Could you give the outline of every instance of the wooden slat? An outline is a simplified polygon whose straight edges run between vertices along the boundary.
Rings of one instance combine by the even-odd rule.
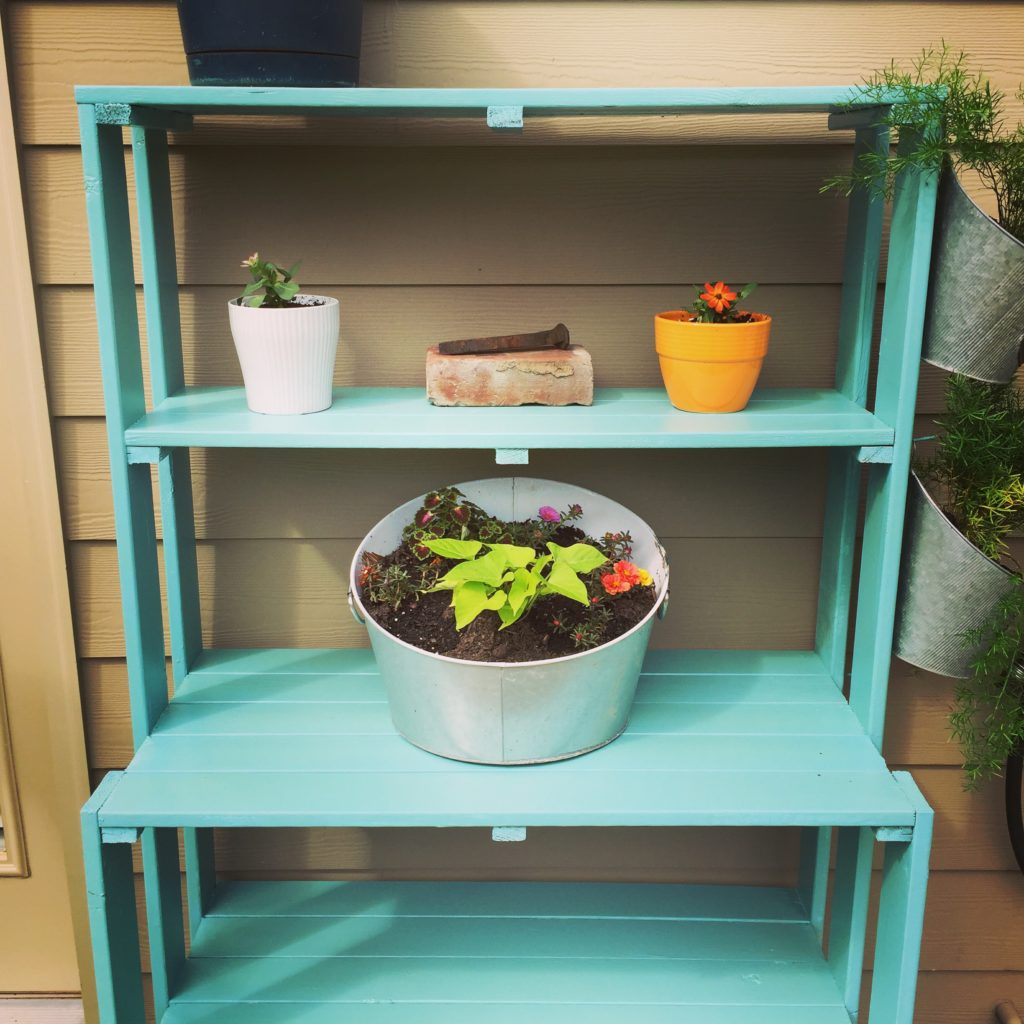
[[[217,834],[218,862],[230,877],[295,877],[465,879],[523,879],[660,882],[687,881],[697,883],[738,882],[757,885],[787,885],[792,883],[793,832],[779,829],[718,829],[680,830],[649,828],[642,832],[614,829],[532,829],[524,844],[493,843],[489,829],[462,829],[370,830],[356,829],[220,830]]]
[[[1019,79],[1018,47],[1020,24],[1012,5],[933,3],[923,6],[897,2],[824,4],[811,19],[799,2],[722,4],[736,46],[727,52],[689,45],[685,61],[677,56],[704,18],[720,16],[695,0],[667,5],[648,0],[618,8],[597,3],[545,3],[514,0],[483,4],[468,1],[404,4],[398,17],[386,0],[366,0],[362,52],[362,83],[380,86],[630,86],[639,82],[672,85],[850,84],[895,56],[911,57],[944,35],[983,58],[997,85],[1012,94]],[[22,108],[21,139],[32,144],[76,142],[69,93],[76,82],[185,84],[187,77],[173,4],[61,3],[35,1],[11,3],[11,36],[18,41],[13,70]],[[829,137],[822,130],[776,120],[740,128],[746,137],[775,141],[792,135],[824,141]],[[271,137],[274,142],[333,141],[339,133],[301,123]],[[721,118],[691,126],[685,138],[731,140],[737,132],[730,119]],[[615,125],[620,138],[643,141],[671,138],[663,123]],[[197,137],[219,141],[232,134],[220,123]],[[408,124],[398,137],[422,141],[430,136]],[[574,136],[561,125],[544,136],[561,141]]]
[[[1020,873],[1015,871],[936,871],[931,875],[922,954],[921,993],[919,1019],[924,1023],[960,1024],[976,1019],[966,1014],[961,1017],[933,1017],[924,1009],[938,999],[928,995],[931,983],[949,996],[956,1007],[958,979],[974,1001],[990,996],[989,1010],[999,1000],[1009,998],[1024,1003],[1024,973],[1018,970],[1024,956],[1024,940],[1013,924]],[[613,870],[573,878],[570,869],[572,847],[566,846],[557,866],[549,872],[519,873],[513,865],[503,878],[565,882],[586,880],[619,881]],[[702,879],[687,879],[685,868],[653,875],[647,881],[671,884],[701,883]],[[459,876],[439,869],[436,873],[392,875],[392,879],[458,880]],[[771,882],[760,881],[757,868],[748,868],[746,875],[737,875],[745,886],[790,884],[781,877]],[[638,855],[648,831],[620,830],[621,836],[629,836]],[[555,839],[577,830],[538,830],[530,830],[529,837],[553,834]],[[142,923],[143,897],[141,877],[136,879],[138,912]],[[481,843],[489,841],[481,830],[454,830],[458,836],[477,835]],[[746,838],[750,830],[715,830],[716,834]],[[293,880],[309,885],[311,875],[295,874]],[[959,977],[936,982],[936,975],[948,972]],[[694,837],[693,830],[674,830],[679,837]],[[451,841],[453,830],[441,830],[438,835]],[[427,831],[416,830],[405,835],[414,839]],[[772,830],[757,830],[755,836],[771,836]],[[526,851],[530,837],[525,845],[515,843],[515,850]],[[142,934],[144,963],[149,949]],[[601,829],[601,835],[614,835],[617,830]],[[240,832],[246,839],[263,832]],[[656,886],[640,885],[637,892],[641,893]],[[710,870],[706,882],[717,882]],[[989,1017],[981,1017],[981,1024],[991,1024]],[[580,830],[580,835],[594,835],[591,830]],[[400,834],[385,829],[383,836]],[[876,889],[880,875],[876,870],[874,881]],[[365,872],[363,878],[379,877]],[[495,872],[491,878],[502,878]]]
[[[1004,809],[1002,780],[993,780],[977,792],[966,792],[963,787],[964,775],[957,764],[946,767],[914,768],[913,775],[928,802],[936,812],[931,864],[932,871],[1015,871],[1016,864],[1007,834]]]
[[[420,149],[396,162],[393,149],[311,149],[297,162],[287,149],[236,147],[171,152],[171,177],[178,244],[178,279],[185,284],[233,284],[239,280],[238,260],[255,248],[278,259],[303,258],[303,285],[344,284],[353,285],[664,284],[705,279],[710,266],[729,266],[732,278],[762,282],[834,283],[840,280],[845,203],[818,193],[822,179],[849,163],[844,147],[780,147],[765,151],[741,147],[537,149],[505,150]],[[80,159],[73,149],[35,148],[25,152],[36,281],[42,284],[87,284],[90,278]],[[238,186],[257,164],[267,180],[288,182],[289,216],[268,218],[255,232],[249,204],[239,201]],[[770,205],[759,198],[766,178],[776,183]],[[786,258],[779,260],[778,239],[786,239]],[[734,238],[752,240],[737,250]]]
[[[361,646],[366,644],[365,630],[354,622],[345,605],[348,571],[356,544],[341,540],[200,542],[199,549],[200,584],[205,646]],[[654,647],[696,646],[741,648],[808,649],[813,641],[816,580],[820,545],[815,539],[694,539],[668,541],[669,557],[681,579],[716,580],[710,591],[679,585],[664,623],[656,623],[652,641]],[[70,547],[71,584],[80,657],[121,657],[124,649],[115,553],[113,543],[80,542]]]
[[[887,424],[836,391],[825,389],[760,389],[742,411],[726,414],[687,415],[671,408],[662,389],[597,389],[591,407],[441,408],[426,404],[419,388],[343,388],[334,390],[333,405],[315,416],[274,417],[249,412],[243,388],[216,387],[191,389],[166,399],[125,431],[126,444],[145,447],[442,449],[457,448],[565,449],[844,447],[892,444],[893,431]]]
[[[509,772],[487,766],[460,765],[425,754],[398,739],[369,659],[360,652],[311,652],[329,674],[234,675],[202,670],[186,682],[105,806],[106,823],[156,822],[173,807],[187,824],[472,825],[510,816],[522,824],[709,824],[863,822],[879,824],[898,818],[906,802],[815,654],[724,652],[654,654],[655,675],[644,675],[626,734],[615,743],[579,760]],[[237,663],[280,660],[286,653],[302,666],[311,659],[305,652],[242,652]],[[818,671],[789,677],[780,670],[793,661]],[[241,791],[251,781],[259,795],[255,804]],[[259,758],[252,759],[253,737],[258,737]]]
[[[892,763],[919,765],[959,763],[957,748],[949,737],[948,716],[953,700],[955,681],[916,669],[894,658],[894,673],[890,684],[888,726],[883,751],[885,757]]]
[[[14,1020],[19,1024],[85,1024],[85,1014],[81,999],[70,997],[35,998],[14,996],[9,998],[0,997],[0,1019]]]
[[[968,972],[955,970],[942,972],[922,972],[918,979],[917,1018],[924,1024],[993,1024],[993,1006],[1007,999],[1015,1001],[1019,1008],[1024,1002],[1024,972],[1016,971],[999,972],[993,971]]]
[[[985,872],[936,872],[929,880],[924,937],[921,953],[921,971],[937,970],[988,971],[994,970],[1017,971],[1024,960],[1024,936],[1016,925],[1019,915],[1021,877],[1019,871],[989,871]]]
[[[507,128],[508,107],[518,108],[516,122],[536,116],[549,117],[603,116],[608,114],[672,116],[705,113],[813,113],[828,116],[838,128],[843,117],[832,116],[837,106],[851,99],[851,85],[683,87],[639,86],[586,88],[568,87],[366,87],[340,90],[332,86],[314,86],[298,90],[286,87],[212,86],[161,86],[130,84],[126,85],[78,85],[74,92],[78,105],[96,105],[107,116],[114,109],[130,108],[129,123],[135,126],[152,122],[155,128],[189,129],[192,117],[213,114],[337,116],[457,117],[475,119],[485,116]],[[877,102],[859,102],[857,112],[845,118],[846,124],[877,118]],[[886,96],[881,102],[895,103],[900,96]]]
[[[760,1003],[817,1006],[825,1021],[837,995],[824,969],[813,931],[797,919],[796,899],[780,907],[782,891],[735,890],[724,894],[727,903],[719,910],[711,891],[647,887],[640,893],[619,887],[469,886],[437,885],[345,887],[363,907],[334,908],[337,887],[300,882],[243,887],[260,892],[261,900],[240,912],[259,915],[256,920],[218,912],[201,926],[179,1002],[232,1001],[241,993],[251,1002],[447,1002],[488,1004],[521,1003],[525,986],[536,1015],[554,1010],[544,1004],[573,1002],[585,990],[586,1003],[717,1005]],[[248,932],[243,946],[284,955],[263,956],[259,980],[248,956],[235,957],[238,928]],[[320,915],[303,923],[301,902],[317,901]],[[485,943],[469,935],[484,922],[473,918],[483,914],[490,929]],[[726,920],[741,896],[747,897],[738,920]],[[359,916],[337,922],[332,916],[347,909]],[[658,944],[656,931],[667,931],[668,946]],[[280,940],[294,931],[295,944],[290,948]],[[506,926],[494,928],[495,920],[511,914]],[[274,922],[280,920],[284,932],[274,939]],[[416,920],[419,908],[435,917]],[[767,920],[761,926],[750,920],[763,914]],[[606,920],[590,923],[588,913]],[[697,905],[690,910],[690,891]]]
[[[623,885],[594,886],[586,884],[524,884],[515,886],[471,883],[442,885],[306,882],[297,881],[266,885],[256,882],[229,884],[218,894],[209,917],[225,923],[247,919],[264,928],[276,919],[325,919],[325,924],[339,919],[375,919],[388,921],[433,920],[634,921],[641,918],[653,921],[744,923],[763,922],[799,928],[804,924],[802,908],[794,892],[786,889],[734,889],[710,886],[677,887],[654,884],[637,889]],[[218,955],[217,941],[233,942],[223,927],[207,939],[200,956]],[[266,956],[282,955],[267,948]],[[810,949],[801,958],[810,959]],[[324,955],[322,949],[310,955]]]
[[[338,1020],[338,1003],[312,1004],[308,1002],[282,1002],[230,1005],[219,1002],[175,1003],[163,1020],[168,1024],[207,1024],[213,1015],[220,1024],[332,1024]],[[702,1005],[587,1005],[587,1019],[595,1024],[619,1024],[625,1011],[636,1024],[745,1024],[754,1010],[749,1006]],[[479,1004],[423,1003],[374,1003],[369,1005],[345,1004],[345,1019],[352,1024],[476,1024],[483,1013]],[[850,1017],[835,1007],[779,1005],[757,1008],[758,1019],[765,1024],[846,1024]],[[487,1004],[485,1012],[490,1024],[516,1024],[523,1019],[524,1007],[519,1004]],[[560,1024],[565,1020],[566,1008],[562,1004],[546,1005],[529,1004],[530,1018],[540,1024]],[[722,978],[720,982],[725,988],[728,979]]]

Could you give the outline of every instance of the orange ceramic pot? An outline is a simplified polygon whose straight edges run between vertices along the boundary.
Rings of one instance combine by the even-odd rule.
[[[659,313],[655,318],[655,337],[662,377],[671,402],[676,408],[690,412],[713,413],[736,412],[746,406],[757,382],[767,350],[771,324],[770,316],[755,313],[751,322],[718,324],[696,323],[691,312],[678,310]]]

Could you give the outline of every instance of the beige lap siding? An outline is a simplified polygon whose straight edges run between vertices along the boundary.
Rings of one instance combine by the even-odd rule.
[[[827,387],[834,357],[844,205],[816,194],[819,181],[847,161],[849,137],[827,135],[819,117],[714,117],[529,122],[521,140],[487,132],[482,123],[249,121],[222,119],[173,140],[172,165],[187,380],[197,384],[240,382],[223,308],[239,284],[238,259],[255,248],[282,259],[304,258],[302,284],[342,299],[342,339],[335,380],[340,384],[419,384],[425,346],[445,338],[547,327],[561,319],[593,354],[597,386],[658,384],[650,317],[685,301],[685,284],[712,274],[762,282],[756,298],[777,320],[763,383]],[[665,0],[366,0],[363,83],[384,86],[788,85],[849,83],[874,67],[944,38],[971,51],[1009,93],[1024,73],[1024,4],[1012,2],[669,2]],[[173,3],[11,0],[6,11],[28,202],[94,777],[127,763],[131,746],[99,369],[72,84],[179,84],[186,80]],[[357,644],[365,641],[343,607],[348,558],[367,527],[402,499],[438,483],[504,472],[484,453],[197,452],[193,468],[207,643]],[[532,454],[529,472],[592,486],[638,509],[668,541],[677,585],[658,645],[807,647],[813,639],[824,478],[819,452]],[[526,844],[494,845],[484,830],[395,832],[303,830],[225,833],[217,838],[221,869],[246,876],[577,878],[792,883],[796,847],[792,833],[709,830],[534,831]],[[1006,843],[998,784],[964,795],[944,722],[952,684],[894,663],[886,751],[893,765],[909,765],[938,814],[917,1020],[923,1024],[982,1024],[1002,997],[1024,1002],[1024,948],[1016,922],[1024,890]],[[254,221],[240,183],[257,163],[288,188],[279,212]],[[919,406],[921,432],[941,405],[941,375],[924,371]],[[639,147],[582,149],[604,133]],[[726,28],[729,43],[709,42],[709,31]]]

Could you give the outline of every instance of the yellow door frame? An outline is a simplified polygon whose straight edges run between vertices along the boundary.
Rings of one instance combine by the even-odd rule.
[[[29,877],[0,877],[0,932],[3,942],[0,991],[82,991],[90,1018],[95,1020],[78,810],[90,791],[68,581],[54,457],[7,65],[6,25],[0,37],[0,261],[6,282],[0,341],[0,485],[7,498],[0,496],[0,650],[10,736],[22,817],[23,859],[28,861]]]

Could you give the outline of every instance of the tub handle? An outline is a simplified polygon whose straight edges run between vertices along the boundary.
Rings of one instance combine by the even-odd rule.
[[[361,615],[355,603],[352,591],[348,589],[347,598],[350,611],[353,617],[359,625],[366,626],[365,618]]]
[[[666,590],[665,595],[657,611],[657,616],[659,621],[664,620],[667,614],[669,603],[670,591]]]

